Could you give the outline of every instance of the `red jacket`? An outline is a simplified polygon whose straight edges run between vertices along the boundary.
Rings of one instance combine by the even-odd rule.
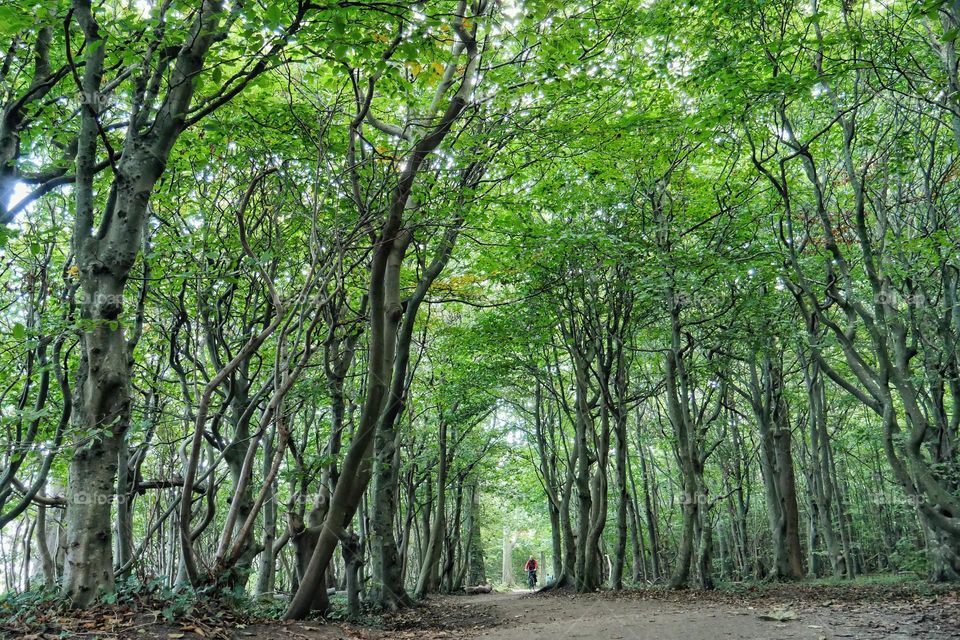
[[[529,559],[524,566],[524,571],[533,571],[537,570],[538,566],[536,559]]]

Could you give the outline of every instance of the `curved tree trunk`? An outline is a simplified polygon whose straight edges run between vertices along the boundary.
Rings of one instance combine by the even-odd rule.
[[[436,500],[433,519],[430,529],[425,553],[421,563],[414,595],[418,598],[422,598],[428,593],[437,590],[437,566],[439,561],[441,549],[441,538],[445,534],[446,522],[446,508],[445,504],[446,492],[446,480],[448,471],[447,438],[447,419],[441,414],[440,420],[439,437],[438,470],[436,488]]]

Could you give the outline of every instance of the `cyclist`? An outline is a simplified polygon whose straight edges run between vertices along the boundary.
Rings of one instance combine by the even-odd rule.
[[[528,578],[528,584],[531,589],[535,588],[537,581],[537,575],[538,563],[532,554],[524,565],[524,571],[526,571]]]

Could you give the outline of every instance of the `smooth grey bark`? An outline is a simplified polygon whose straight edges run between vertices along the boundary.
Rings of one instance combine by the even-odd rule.
[[[555,425],[551,420],[551,430],[547,433],[550,451],[555,451],[551,466],[556,468],[551,472],[559,485],[559,502],[558,507],[563,550],[562,555],[561,572],[555,575],[552,589],[576,584],[577,544],[578,539],[574,529],[574,520],[571,513],[571,504],[574,499],[578,450],[576,446],[576,428],[574,427],[574,446],[568,446],[567,437],[563,429],[563,417],[572,425],[577,425],[576,411],[569,403],[567,390],[568,382],[560,367],[558,350],[555,346],[547,352],[547,361],[551,363],[543,380],[544,388],[551,392],[557,414]],[[565,470],[561,484],[560,480],[559,460],[562,450]]]
[[[392,428],[384,428],[383,424],[376,437],[381,442],[375,442],[376,455],[374,475],[373,496],[374,503],[370,525],[373,580],[370,599],[386,609],[394,609],[411,604],[403,584],[403,573],[394,532],[394,521],[397,511],[400,457],[398,443],[399,434]]]
[[[394,609],[411,604],[401,579],[399,556],[394,531],[394,520],[396,516],[399,478],[399,434],[397,427],[403,408],[403,400],[408,385],[407,372],[415,316],[419,301],[415,301],[413,311],[408,315],[403,308],[400,298],[400,276],[406,251],[413,238],[410,233],[402,233],[395,243],[386,265],[385,286],[385,305],[388,314],[385,333],[386,341],[383,357],[388,375],[385,385],[389,388],[373,441],[373,493],[374,507],[371,522],[371,540],[374,579],[373,598],[383,608]]]
[[[315,550],[323,524],[325,512],[317,505],[308,512],[306,520],[299,514],[295,512],[288,512],[288,529],[291,541],[295,550],[295,575],[298,588],[307,575],[309,564]],[[312,595],[312,600],[309,604],[312,610],[322,610],[328,606],[326,584],[322,584]]]
[[[635,493],[636,489],[634,485],[630,495],[628,496],[627,505],[628,511],[627,516],[629,525],[631,548],[631,565],[632,573],[631,578],[635,583],[639,583],[647,579],[647,566],[643,543],[643,531],[635,498]]]
[[[258,574],[255,593],[259,595],[270,593],[274,591],[276,565],[275,546],[277,539],[277,526],[276,483],[271,481],[263,509],[263,551],[260,556],[260,569]],[[264,443],[263,454],[263,477],[269,477],[269,464],[273,458],[274,434],[271,433]]]
[[[479,505],[480,489],[476,480],[468,488],[468,504],[466,522],[467,536],[465,552],[466,557],[465,561],[467,568],[466,586],[476,586],[486,584],[486,575],[482,544],[480,536],[479,513]]]
[[[763,353],[754,353],[749,362],[749,390],[741,392],[749,402],[755,418],[760,438],[760,466],[765,492],[773,556],[772,575],[775,579],[800,579],[803,575],[803,564],[799,533],[799,514],[793,465],[791,430],[784,392],[782,351],[772,355],[771,350],[776,348],[772,339],[764,347]]]
[[[346,293],[342,292],[332,297],[324,308],[325,320],[329,328],[327,337],[324,343],[324,369],[330,401],[331,418],[331,429],[325,451],[330,461],[321,470],[320,484],[317,501],[320,508],[319,521],[323,520],[333,492],[339,479],[338,461],[341,450],[348,405],[345,383],[348,374],[355,360],[357,343],[362,334],[362,324],[360,317],[349,317]],[[363,297],[359,312],[360,316],[366,311],[367,298]]]
[[[799,355],[804,374],[805,385],[809,399],[808,415],[811,467],[808,473],[809,480],[812,517],[816,518],[816,536],[824,541],[833,577],[837,578],[846,576],[849,560],[842,550],[833,519],[835,504],[830,462],[832,455],[829,432],[827,426],[825,384],[817,363],[805,357],[801,350]]]
[[[718,416],[723,403],[717,399],[714,411],[707,413],[707,405],[715,391],[709,387],[697,406],[693,406],[693,381],[687,364],[694,345],[685,345],[682,338],[693,339],[684,332],[681,317],[682,305],[671,284],[667,292],[670,309],[671,343],[666,352],[664,366],[668,416],[677,439],[676,456],[680,467],[683,515],[677,563],[669,582],[669,588],[678,589],[687,587],[691,577],[691,569],[695,568],[698,585],[705,590],[713,587],[712,568],[710,557],[712,538],[712,525],[710,514],[713,503],[708,496],[704,475],[705,462],[719,444],[719,440],[708,447],[705,438],[708,427]],[[722,388],[715,394],[722,398],[726,392]]]
[[[41,562],[41,567],[45,586],[50,587],[55,584],[57,577],[56,563],[53,555],[50,551],[48,539],[47,520],[47,507],[41,504],[37,507],[36,529],[37,545]],[[44,494],[42,490],[39,494],[42,498]]]
[[[561,520],[560,511],[562,507],[557,491],[558,479],[556,441],[557,426],[554,411],[545,407],[543,395],[543,386],[538,379],[534,389],[534,427],[540,470],[540,480],[546,494],[548,514],[550,519],[553,573],[555,583],[564,576]]]
[[[404,588],[402,569],[393,528],[396,515],[399,484],[399,433],[396,426],[402,414],[412,375],[409,364],[416,317],[429,289],[448,263],[463,220],[458,216],[446,231],[431,262],[425,269],[414,291],[402,305],[400,299],[400,276],[403,257],[413,235],[405,234],[388,265],[389,285],[387,305],[391,308],[403,311],[394,321],[400,325],[391,324],[389,334],[395,336],[395,343],[388,347],[387,361],[392,363],[389,395],[374,438],[373,505],[371,546],[373,558],[373,573],[376,583],[373,598],[382,608],[393,609],[412,604]],[[469,180],[474,183],[482,172],[469,172]]]
[[[610,388],[615,354],[610,345],[618,336],[614,314],[606,316],[598,311],[601,304],[613,304],[608,281],[598,285],[592,272],[589,277],[573,282],[564,293],[560,325],[566,349],[572,361],[574,385],[574,443],[573,452],[576,462],[574,481],[577,500],[577,522],[575,580],[576,589],[582,593],[597,590],[603,579],[601,540],[607,517],[608,487],[607,475],[611,434],[611,413],[618,410]]]
[[[575,365],[576,422],[574,441],[574,450],[576,457],[576,468],[574,483],[577,500],[577,524],[575,577],[577,591],[582,592],[594,591],[598,585],[598,569],[595,555],[587,555],[587,542],[593,505],[590,484],[591,470],[594,460],[591,456],[588,447],[588,422],[590,431],[594,432],[592,412],[588,398],[587,365],[584,358],[578,354],[573,353]]]
[[[646,452],[643,442],[641,431],[641,415],[639,407],[637,413],[637,438],[642,480],[644,491],[644,516],[646,520],[650,551],[652,578],[654,582],[659,581],[663,575],[660,562],[660,552],[659,529],[656,515],[654,510],[655,500],[652,494],[655,486],[650,477],[652,471],[648,471]]]
[[[507,585],[511,585],[515,584],[514,570],[513,565],[513,551],[515,543],[515,533],[509,530],[509,528],[504,528],[502,540],[501,579],[501,583]]]
[[[918,355],[939,359],[944,364],[957,355],[954,346],[938,351],[943,336],[929,331],[930,323],[918,324],[913,313],[905,313],[896,302],[904,297],[912,300],[921,292],[926,300],[939,299],[922,288],[923,273],[903,280],[887,262],[893,257],[883,248],[889,244],[875,239],[875,230],[868,222],[868,203],[880,212],[876,225],[886,228],[885,217],[891,214],[882,198],[870,194],[855,163],[856,114],[840,114],[836,117],[842,133],[841,163],[853,194],[853,229],[859,254],[856,259],[865,276],[873,301],[866,303],[861,299],[859,277],[853,275],[852,257],[837,242],[835,225],[828,207],[828,193],[811,150],[799,144],[784,106],[778,110],[791,144],[800,150],[798,154],[814,197],[823,246],[831,258],[823,262],[826,287],[814,282],[798,257],[796,247],[789,246],[791,289],[808,324],[814,316],[836,340],[850,373],[840,373],[816,347],[811,351],[827,376],[880,417],[885,454],[894,476],[917,507],[918,515],[932,535],[928,536],[928,558],[934,580],[960,580],[960,505],[949,484],[936,474],[936,462],[924,453],[925,442],[944,432],[939,417],[948,414],[930,388],[943,382],[916,376],[914,360]],[[795,241],[789,183],[770,172],[754,153],[754,165],[781,195],[788,240]],[[956,322],[956,312],[947,301],[939,314],[940,326],[953,327]],[[839,309],[840,317],[833,317],[821,303],[823,293]],[[949,283],[942,281],[931,284],[948,294],[938,298],[949,301]],[[869,347],[868,353],[854,337],[860,328]],[[827,83],[832,100],[837,98]],[[914,345],[923,344],[922,352]]]
[[[408,568],[412,537],[416,523],[416,495],[418,484],[414,480],[417,474],[417,469],[414,463],[407,471],[404,484],[405,506],[405,513],[399,548],[401,579],[405,584]]]
[[[446,488],[449,465],[448,452],[448,425],[447,420],[441,410],[439,429],[438,443],[439,447],[434,513],[433,520],[429,529],[427,546],[422,559],[414,594],[418,598],[423,598],[428,592],[435,591],[438,586],[437,566],[439,561],[441,549],[441,540],[446,530]]]
[[[613,558],[610,582],[613,589],[618,590],[623,589],[623,573],[625,565],[628,533],[628,518],[630,498],[627,488],[626,469],[626,458],[625,439],[626,425],[625,420],[622,429],[625,435],[621,439],[619,424],[615,430],[618,443],[616,452],[617,504],[616,527],[617,539]],[[624,445],[619,444],[624,441]]]
[[[679,338],[679,322],[674,320],[673,344],[666,356],[665,368],[668,412],[678,440],[677,448],[681,471],[682,487],[682,521],[677,563],[669,584],[672,589],[687,587],[694,550],[694,528],[699,517],[700,493],[698,477],[692,452],[690,428],[681,406],[678,364],[680,347]],[[673,314],[678,317],[679,311]]]
[[[319,491],[305,523],[301,513],[288,520],[288,534],[293,542],[297,559],[295,581],[292,591],[297,591],[316,546],[329,506],[331,497],[339,479],[339,460],[346,420],[348,405],[345,381],[355,359],[357,343],[362,334],[362,324],[359,317],[349,318],[346,294],[342,293],[331,297],[323,309],[328,328],[328,334],[324,344],[324,369],[331,406],[331,430],[325,449],[329,460],[321,470]],[[312,610],[325,610],[328,606],[326,589],[318,589],[310,606]],[[305,495],[308,489],[305,474],[302,482],[301,495]],[[361,302],[359,314],[365,313],[367,301],[366,295]],[[326,576],[326,583],[333,582],[329,569]]]
[[[250,358],[255,354],[251,352],[240,361],[233,374],[224,379],[223,386],[227,387],[229,402],[227,416],[232,435],[223,452],[231,483],[230,494],[231,508],[236,504],[237,519],[233,525],[233,537],[239,533],[239,528],[251,511],[253,496],[252,486],[242,481],[245,455],[250,438],[250,423],[254,413],[251,406],[251,381],[249,377]],[[233,575],[232,586],[244,586],[246,582],[246,570],[250,558],[247,558]],[[213,362],[223,366],[213,344],[212,339],[208,338],[208,349],[211,353]],[[216,332],[208,322],[206,335],[211,336]],[[252,538],[245,546],[245,550],[251,549],[255,542]],[[267,439],[273,438],[273,433]],[[266,460],[266,449],[264,455]]]
[[[453,512],[447,527],[447,531],[444,538],[443,559],[441,564],[439,581],[441,592],[450,593],[460,588],[455,584],[457,580],[455,569],[458,554],[460,550],[460,544],[462,533],[462,524],[461,517],[463,509],[463,475],[458,475],[455,481],[455,496]]]
[[[602,538],[607,519],[608,492],[608,472],[612,431],[621,430],[626,440],[626,399],[628,375],[624,351],[633,296],[620,285],[627,275],[619,268],[608,270],[598,266],[582,282],[576,283],[565,293],[563,308],[567,317],[560,322],[567,350],[573,363],[576,423],[574,449],[577,461],[575,481],[578,505],[578,531],[575,587],[581,592],[595,591],[604,580]],[[626,547],[626,504],[624,500],[618,513],[618,556],[611,572],[617,586],[622,588],[623,557]],[[621,457],[617,469],[617,485],[626,495],[626,457]],[[626,447],[618,447],[619,453],[626,454]]]
[[[77,607],[87,606],[103,592],[114,590],[111,532],[111,515],[119,453],[130,419],[129,367],[130,349],[120,320],[126,283],[138,255],[152,191],[162,173],[172,148],[183,129],[196,86],[192,80],[203,68],[207,53],[218,37],[222,4],[215,0],[204,0],[186,40],[173,60],[168,91],[149,126],[143,120],[152,105],[139,103],[132,114],[120,156],[113,159],[115,176],[98,226],[93,217],[97,205],[94,188],[101,125],[95,101],[88,99],[83,107],[76,160],[75,219],[72,242],[82,295],[80,316],[85,326],[75,388],[74,421],[77,430],[93,434],[90,441],[74,450],[68,474],[67,552],[63,581],[63,594]],[[72,13],[83,33],[87,49],[80,87],[86,96],[100,96],[107,44],[88,0],[74,0]],[[137,88],[137,101],[145,100],[151,50]]]
[[[628,518],[631,502],[627,479],[628,469],[628,435],[626,397],[628,379],[622,345],[615,355],[615,397],[612,411],[614,424],[613,428],[616,441],[615,464],[617,499],[617,518],[616,522],[617,538],[610,577],[610,586],[616,590],[623,589],[623,575],[627,545],[628,527]],[[617,336],[616,344],[623,345],[623,336]],[[629,324],[629,316],[623,319],[624,326]]]

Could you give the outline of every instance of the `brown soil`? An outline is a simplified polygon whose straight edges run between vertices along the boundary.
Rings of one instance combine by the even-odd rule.
[[[72,634],[60,636],[54,628],[23,630],[10,636],[12,628],[0,625],[0,636],[42,640],[59,637],[167,639],[226,638],[276,640],[356,640],[462,638],[466,640],[508,640],[598,638],[617,640],[819,640],[846,638],[865,640],[905,640],[911,638],[940,640],[960,638],[960,594],[952,590],[927,591],[889,587],[791,585],[731,592],[677,592],[650,590],[578,595],[569,593],[535,594],[521,592],[470,596],[433,597],[421,606],[386,616],[376,628],[311,621],[299,623],[244,623],[230,616],[167,625],[142,617],[112,628],[88,623],[71,628]]]

